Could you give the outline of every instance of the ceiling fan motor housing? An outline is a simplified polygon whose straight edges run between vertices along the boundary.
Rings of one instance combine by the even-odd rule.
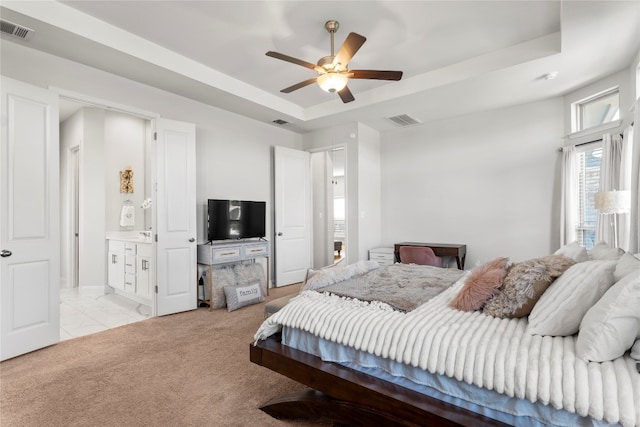
[[[338,21],[334,20],[330,20],[325,23],[325,27],[327,31],[331,32],[335,32],[338,30],[339,26],[339,25]]]
[[[327,70],[333,69],[333,61],[335,57],[336,56],[327,56],[320,58],[317,63],[317,65]]]

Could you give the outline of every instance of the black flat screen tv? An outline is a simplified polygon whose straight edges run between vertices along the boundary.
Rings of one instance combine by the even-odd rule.
[[[209,241],[234,239],[259,238],[265,237],[266,233],[265,228],[265,220],[266,202],[260,201],[252,201],[208,199],[208,218],[207,222],[208,238]]]

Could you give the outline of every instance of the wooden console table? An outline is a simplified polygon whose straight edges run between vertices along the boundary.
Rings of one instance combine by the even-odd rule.
[[[431,243],[409,242],[403,242],[394,244],[395,262],[401,262],[399,254],[399,250],[400,246],[409,246],[428,247],[432,249],[436,255],[441,257],[446,256],[450,256],[455,257],[458,269],[463,270],[466,256],[466,245],[462,244],[447,244]]]

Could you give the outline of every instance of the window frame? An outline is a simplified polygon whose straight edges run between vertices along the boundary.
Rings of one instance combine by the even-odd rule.
[[[619,117],[620,111],[620,86],[616,85],[607,89],[603,90],[571,103],[571,122],[572,134],[590,133],[602,128],[612,127],[612,125],[618,126],[621,122]],[[595,102],[611,95],[616,93],[618,100],[618,119],[613,119],[597,125],[586,128],[583,125],[584,107]]]

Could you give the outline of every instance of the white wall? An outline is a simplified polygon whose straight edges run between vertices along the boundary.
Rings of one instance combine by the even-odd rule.
[[[380,133],[362,124],[358,124],[358,213],[358,234],[359,238],[358,255],[359,260],[368,260],[368,250],[379,245],[382,236],[381,209],[381,169],[380,146]]]
[[[98,108],[85,108],[83,112],[83,128],[80,149],[79,190],[79,220],[80,224],[79,243],[80,258],[78,279],[80,286],[103,286],[106,281],[106,260],[105,237],[106,228],[105,171],[105,110]]]
[[[329,241],[328,218],[330,218],[330,212],[328,212],[328,199],[331,188],[331,178],[328,173],[330,166],[330,159],[326,151],[311,153],[311,171],[312,201],[311,205],[313,222],[313,268],[320,268],[333,263],[333,247],[329,253],[330,248],[327,246]],[[331,259],[328,258],[331,253]]]
[[[560,158],[557,148],[563,144],[563,101],[561,97],[534,103],[429,123],[382,135],[381,151],[382,225],[382,241],[387,247],[402,241],[467,244],[466,269],[499,256],[509,256],[514,262],[549,254],[559,246],[558,207],[559,193],[558,189]]]
[[[145,223],[145,212],[141,206],[143,200],[152,194],[145,194],[146,182],[146,120],[126,114],[106,110],[104,128],[105,134],[104,138],[105,150],[105,186],[104,193],[106,201],[105,206],[106,231],[120,231],[120,216],[122,205],[125,200],[132,201],[135,211],[135,230],[145,230],[152,225]],[[120,177],[119,172],[124,170],[127,165],[132,166],[134,193],[120,193]]]
[[[272,235],[273,166],[272,147],[276,145],[300,149],[302,144],[302,136],[272,125],[259,122],[127,79],[3,40],[2,49],[1,74],[41,87],[55,87],[138,109],[156,113],[163,117],[196,124],[197,184],[197,205],[198,243],[206,240],[205,207],[207,198],[231,198],[267,201],[267,238]],[[102,236],[104,245],[104,229]]]

